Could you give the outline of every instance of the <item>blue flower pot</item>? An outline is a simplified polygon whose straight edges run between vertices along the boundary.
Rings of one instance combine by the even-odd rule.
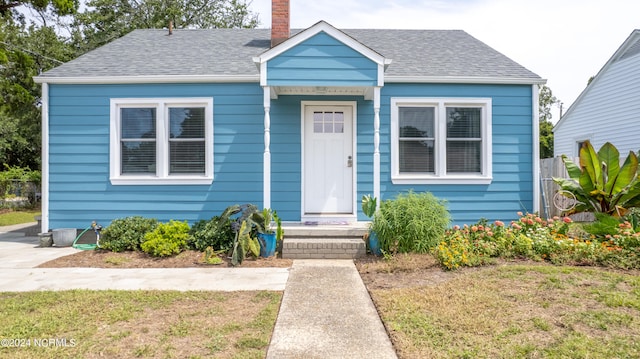
[[[369,239],[369,248],[371,253],[377,256],[381,256],[382,252],[380,246],[378,237],[376,232],[372,231],[370,231],[368,241]]]
[[[270,257],[275,255],[276,243],[276,234],[274,233],[272,234],[258,233],[258,240],[260,244],[260,257]]]

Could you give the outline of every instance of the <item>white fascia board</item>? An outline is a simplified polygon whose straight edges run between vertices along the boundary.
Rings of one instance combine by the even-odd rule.
[[[296,34],[280,44],[263,53],[258,57],[254,57],[254,62],[266,62],[286,51],[311,38],[321,32],[324,32],[349,47],[378,64],[383,65],[387,64],[385,58],[380,54],[359,42],[350,36],[324,21],[319,21],[318,23]]]
[[[453,83],[476,84],[524,84],[529,85],[540,84],[545,84],[547,80],[539,78],[511,78],[477,77],[464,77],[446,76],[442,77],[434,76],[391,76],[387,75],[385,78],[385,83]]]
[[[60,84],[125,84],[158,83],[239,83],[254,82],[258,83],[260,79],[260,75],[238,75],[234,76],[204,75],[179,75],[181,76],[167,75],[137,76],[126,76],[82,77],[78,76],[70,77],[54,77],[38,76],[34,77],[34,82],[39,83]]]

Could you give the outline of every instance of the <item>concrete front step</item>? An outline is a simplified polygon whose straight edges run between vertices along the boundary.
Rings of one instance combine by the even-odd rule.
[[[366,245],[362,237],[368,232],[369,226],[369,222],[358,222],[349,224],[318,224],[312,225],[301,223],[287,223],[283,225],[284,233],[284,238],[282,246],[282,254],[283,258],[297,259],[351,259],[361,257],[366,255]]]
[[[293,238],[286,236],[283,241],[282,254],[282,258],[297,259],[352,259],[362,257],[366,255],[366,245],[362,237],[351,237],[345,238],[331,237],[319,238],[321,237]]]

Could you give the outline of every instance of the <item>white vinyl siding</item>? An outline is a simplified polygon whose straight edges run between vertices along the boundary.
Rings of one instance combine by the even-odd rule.
[[[597,151],[605,142],[611,142],[624,157],[630,151],[637,152],[640,148],[640,98],[640,53],[632,56],[620,59],[612,63],[597,77],[578,101],[554,128],[554,156],[566,155],[572,157],[578,156],[578,143],[588,139]]]
[[[479,98],[391,98],[391,149],[392,181],[396,184],[422,184],[433,183],[454,184],[458,183],[489,184],[492,178],[491,127],[491,99]]]
[[[165,99],[111,99],[110,150],[110,178],[112,184],[142,185],[147,184],[210,184],[213,179],[213,98],[169,98]]]

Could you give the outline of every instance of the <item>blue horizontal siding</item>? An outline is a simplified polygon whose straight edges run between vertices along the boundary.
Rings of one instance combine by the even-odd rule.
[[[93,219],[106,226],[112,219],[135,215],[156,218],[163,221],[174,219],[194,221],[209,218],[219,213],[229,205],[246,202],[262,205],[262,164],[264,111],[262,106],[263,90],[256,84],[184,84],[130,85],[50,85],[50,128],[50,228],[70,227],[85,228]],[[214,99],[214,182],[209,186],[112,186],[109,181],[109,154],[110,98],[163,98],[208,97]]]
[[[323,32],[320,33],[288,50],[267,62],[267,83],[271,86],[372,86],[377,84],[378,70],[377,64],[356,51]]]
[[[382,199],[390,199],[408,190],[432,192],[437,197],[445,200],[452,216],[452,224],[474,223],[481,218],[507,221],[517,219],[517,211],[533,211],[533,205],[533,153],[532,100],[531,85],[480,85],[437,84],[431,85],[409,84],[388,84],[382,89],[381,106],[381,143],[386,144],[381,147],[381,187],[383,191]],[[490,185],[395,185],[391,182],[390,171],[391,154],[387,145],[390,140],[390,128],[388,119],[390,115],[390,101],[392,97],[476,97],[492,99],[492,135],[493,179]]]
[[[53,85],[50,90],[50,228],[72,227],[85,228],[93,219],[106,226],[112,219],[135,215],[140,215],[165,221],[175,219],[193,221],[210,218],[234,203],[252,203],[262,206],[263,127],[262,89],[256,84]],[[381,181],[382,199],[389,199],[407,190],[428,191],[447,202],[455,224],[471,223],[483,218],[506,221],[515,219],[517,211],[531,211],[533,207],[532,154],[533,149],[531,87],[512,85],[388,84],[382,89],[380,120]],[[211,185],[187,186],[112,186],[109,181],[109,98],[133,98],[138,97],[214,97],[214,180]],[[391,97],[490,97],[493,105],[493,181],[488,185],[395,185],[391,182],[390,125]],[[272,206],[286,222],[301,220],[301,101],[357,101],[357,198],[373,192],[373,103],[360,97],[314,96],[279,96],[271,105]],[[350,50],[340,43],[325,48],[295,47],[291,54],[305,54],[337,61],[335,55],[325,56],[335,50],[344,55]],[[274,63],[302,66],[299,58],[286,60],[283,56]],[[345,56],[346,60],[334,69],[357,66],[357,61]],[[328,40],[319,36],[313,42]],[[360,220],[367,219],[359,212]]]

